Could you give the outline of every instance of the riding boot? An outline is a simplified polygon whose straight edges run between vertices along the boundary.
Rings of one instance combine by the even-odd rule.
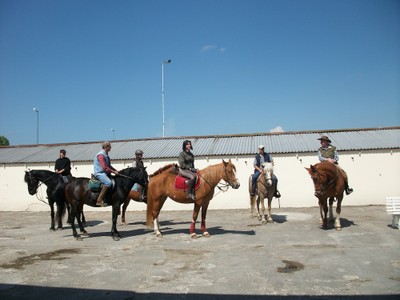
[[[191,178],[188,183],[187,195],[187,199],[191,199],[191,200],[195,201],[194,188],[195,180],[191,180]]]
[[[277,183],[275,183],[275,190],[274,197],[276,198],[280,198],[281,196],[281,195],[277,188]]]
[[[251,191],[251,196],[254,196],[255,194],[255,192],[256,184],[252,184]]]
[[[98,197],[96,205],[99,206],[106,207],[107,205],[107,203],[104,203],[105,199],[106,192],[108,191],[109,187],[108,187],[104,185],[103,185],[100,193]]]
[[[353,189],[349,187],[348,183],[349,182],[345,181],[345,191],[346,195],[348,195],[352,193],[353,191]]]

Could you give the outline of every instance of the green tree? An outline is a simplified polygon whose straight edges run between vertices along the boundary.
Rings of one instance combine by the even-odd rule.
[[[4,136],[0,136],[0,146],[9,146],[9,140]]]

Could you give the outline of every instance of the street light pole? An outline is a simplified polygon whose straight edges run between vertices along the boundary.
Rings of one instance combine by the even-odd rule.
[[[37,144],[39,144],[39,110],[37,108],[33,108],[33,111],[37,113]]]
[[[115,140],[115,129],[112,128],[111,130],[113,133],[113,140]]]
[[[168,64],[171,63],[171,60],[167,60],[169,61],[162,61],[162,130],[163,132],[162,137],[165,137],[165,122],[164,105],[164,64]]]

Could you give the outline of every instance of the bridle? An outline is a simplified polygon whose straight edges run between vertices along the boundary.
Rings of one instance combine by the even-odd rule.
[[[324,195],[325,191],[329,189],[336,181],[339,175],[339,172],[337,168],[336,176],[326,184],[321,184],[321,189],[317,190],[314,191],[317,192],[322,195],[323,193]],[[319,182],[321,182],[321,178],[322,174],[319,173],[317,169],[316,172],[317,176],[318,174]]]
[[[218,183],[216,187],[220,190],[220,191],[225,192],[230,188],[228,187],[234,187],[233,182],[236,178],[235,178],[231,180],[230,179],[228,175],[227,169],[225,165],[224,167],[224,172],[227,179],[228,180],[223,180],[227,183]],[[206,179],[199,173],[198,173],[201,178],[211,187],[213,187],[212,186],[207,179]]]

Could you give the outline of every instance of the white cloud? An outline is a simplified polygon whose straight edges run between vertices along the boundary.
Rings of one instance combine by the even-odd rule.
[[[219,47],[215,45],[210,44],[208,45],[204,45],[201,49],[201,51],[214,51],[214,50],[218,51],[222,53],[226,51],[226,48],[222,47]]]
[[[284,132],[283,128],[281,126],[277,126],[274,128],[270,129],[270,132],[273,133]]]

